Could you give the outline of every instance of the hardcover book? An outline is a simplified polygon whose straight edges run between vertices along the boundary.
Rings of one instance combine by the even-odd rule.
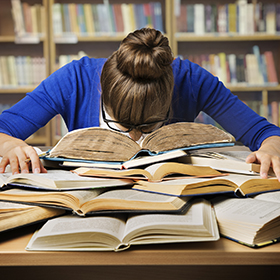
[[[254,197],[243,199],[231,198],[220,196],[216,198],[212,201],[215,211],[219,227],[220,234],[230,239],[247,246],[256,248],[272,244],[280,241],[280,191],[275,192],[271,192],[260,194]]]
[[[130,138],[122,133],[97,127],[81,129],[70,132],[63,137],[44,159],[53,160],[77,160],[88,161],[111,162],[125,162],[140,156],[148,155],[153,156],[177,150],[185,150],[202,148],[216,146],[222,146],[233,145],[234,138],[229,134],[215,126],[197,123],[180,122],[164,126],[149,134],[140,145]]]
[[[72,216],[68,216],[57,218],[47,222],[41,229],[34,234],[26,248],[27,250],[48,251],[121,251],[127,249],[132,245],[151,244],[187,242],[202,241],[214,241],[219,239],[219,233],[214,213],[210,203],[205,200],[197,200],[184,215],[164,214],[126,215],[101,216],[80,218]]]
[[[123,212],[136,213],[157,213],[184,213],[189,206],[189,197],[184,198],[172,197],[164,195],[139,192],[135,190],[127,189],[110,189],[98,188],[100,189],[86,190],[81,190],[57,192],[51,191],[43,191],[23,189],[13,189],[0,192],[0,200],[5,201],[19,203],[56,208],[60,208],[65,210],[69,210],[80,216],[99,214]]]

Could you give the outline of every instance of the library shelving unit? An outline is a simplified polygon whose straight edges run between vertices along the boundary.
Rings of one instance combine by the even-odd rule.
[[[269,50],[273,55],[278,80],[280,80],[280,37],[279,29],[275,32],[259,31],[244,35],[239,29],[238,32],[216,32],[193,32],[178,30],[178,19],[181,12],[178,5],[204,5],[203,10],[208,5],[223,5],[236,4],[240,2],[247,3],[254,5],[258,4],[258,0],[227,0],[223,1],[213,0],[203,0],[199,1],[191,0],[159,0],[154,2],[145,0],[85,0],[81,1],[75,0],[25,0],[29,5],[42,4],[45,8],[45,17],[44,21],[45,31],[38,42],[19,40],[14,31],[14,24],[11,11],[12,7],[11,0],[3,0],[0,4],[0,56],[43,56],[46,61],[46,76],[55,71],[70,59],[78,58],[85,54],[91,57],[108,57],[118,48],[121,41],[129,32],[139,27],[139,22],[132,23],[132,17],[135,21],[136,15],[125,18],[124,30],[120,32],[115,25],[109,32],[103,25],[113,21],[112,8],[110,12],[110,17],[106,17],[106,14],[102,14],[103,22],[99,27],[99,31],[94,30],[89,32],[82,30],[81,18],[76,20],[80,25],[73,28],[73,21],[68,27],[65,23],[65,11],[63,5],[91,5],[92,12],[94,12],[92,6],[100,4],[107,7],[114,4],[125,4],[123,12],[133,9],[133,5],[140,5],[154,3],[160,3],[160,18],[163,32],[169,38],[172,49],[175,56],[187,57],[205,54],[226,54],[245,55],[252,52],[253,46],[258,45],[261,54]],[[276,83],[266,83],[257,85],[245,83],[235,84],[231,83],[226,85],[232,92],[254,109],[256,104],[251,104],[256,101],[262,108],[261,114],[269,118],[269,105],[276,101],[279,105],[280,97],[280,85]],[[27,139],[28,143],[36,145],[53,145],[61,138],[61,118],[57,117],[45,127]],[[25,93],[34,89],[37,85],[19,86],[0,86],[1,104],[12,104],[24,97]],[[279,9],[280,0],[269,0],[262,3],[267,4],[271,3],[278,4]],[[199,17],[198,25],[204,22],[203,17]],[[277,9],[277,17],[279,22],[279,13]],[[58,25],[60,19],[64,24]],[[218,22],[226,22],[222,18]],[[249,18],[249,12],[245,15]]]
[[[29,36],[18,36],[15,31],[14,26],[14,22],[12,12],[12,5],[11,0],[2,0],[0,6],[0,58],[9,56],[13,58],[18,57],[41,57],[47,62],[44,71],[45,76],[49,74],[49,69],[48,62],[49,58],[48,35],[48,26],[46,21],[41,24],[45,29],[44,33],[40,35],[34,35],[26,34]],[[1,77],[0,98],[1,109],[9,106],[17,102],[24,97],[26,93],[31,91],[36,87],[35,83],[21,83],[11,84],[11,78],[7,78],[6,82],[3,84],[4,75],[8,76],[7,68],[4,72],[2,67]],[[30,145],[45,145],[49,146],[51,143],[51,133],[50,128],[52,127],[48,124],[26,140]],[[47,0],[26,0],[25,2],[32,6],[39,5],[47,9]],[[17,71],[13,71],[8,74],[14,73]]]
[[[174,35],[172,45],[175,56],[180,55],[185,58],[208,54],[216,54],[223,53],[226,55],[232,54],[239,55],[245,55],[252,52],[253,46],[258,45],[261,54],[270,50],[273,54],[277,76],[279,81],[280,65],[280,41],[279,24],[279,7],[280,1],[262,1],[262,7],[258,0],[241,1],[227,0],[223,1],[209,0],[203,0],[199,1],[191,0],[183,0],[179,1],[173,0],[172,11],[172,30]],[[275,100],[278,104],[278,110],[279,112],[280,90],[280,86],[277,82],[272,85],[266,83],[257,85],[245,83],[235,84],[225,83],[230,90],[249,105],[251,101],[256,101],[260,103],[262,107],[260,114],[267,118],[271,121],[270,110],[269,104]],[[247,31],[244,31],[238,22],[238,12],[235,16],[235,30],[232,32],[229,21],[230,5],[236,5],[245,3],[250,6],[246,11],[245,18],[248,18],[251,10],[254,20],[257,21],[256,17],[258,9],[260,10],[261,18],[264,30],[257,30],[261,26],[256,26],[256,22],[246,23]],[[216,6],[216,13],[218,13],[220,9],[225,9],[225,14],[220,17],[216,14],[216,29],[220,27],[221,31],[211,29],[209,24],[207,28],[207,19],[211,22],[210,17],[207,18],[206,6]],[[200,15],[200,21],[196,22],[194,18],[188,20],[189,27],[180,25],[184,17],[183,13],[187,13],[187,9],[194,9],[194,6],[199,4],[201,7],[196,8],[198,13],[202,11],[202,15]],[[268,8],[263,5],[274,4],[274,19],[267,23],[265,18],[268,13]],[[276,123],[279,125],[279,113]],[[185,11],[180,5],[186,6]],[[196,14],[193,10],[193,18]],[[226,17],[228,17],[228,21],[226,24]],[[195,23],[198,27],[194,27]]]
[[[144,4],[149,5],[156,2],[160,5],[160,18],[162,26],[162,30],[171,41],[172,32],[171,25],[171,8],[172,2],[168,0],[149,1],[143,0],[130,0],[126,1],[120,0],[111,1],[95,0],[86,0],[82,1],[72,0],[49,0],[49,12],[50,34],[49,38],[50,46],[50,69],[52,73],[70,60],[77,58],[84,54],[94,58],[108,57],[118,48],[121,41],[129,32],[135,29],[136,24],[141,24],[135,22],[135,10],[132,5],[142,5],[142,9]],[[69,13],[71,19],[71,9],[73,9],[73,5],[79,6],[88,5],[87,10],[92,9],[93,15],[97,5],[103,5],[103,8],[114,5],[126,5],[122,12],[124,24],[123,31],[117,30],[118,26],[113,23],[113,30],[107,26],[102,29],[102,25],[113,21],[113,17],[117,14],[112,15],[112,6],[111,13],[109,17],[105,14],[101,15],[102,23],[98,27],[96,21],[92,32],[88,32],[88,25],[84,31],[80,25],[73,28],[73,22],[68,23],[68,27],[65,19]],[[53,145],[61,136],[59,132],[60,120],[58,117],[52,124],[53,130],[58,133],[53,133],[52,140]],[[84,13],[82,16],[85,20],[86,16]],[[102,13],[102,6],[101,13],[99,9],[98,14]],[[61,27],[61,20],[64,22]],[[127,12],[129,16],[124,16]]]

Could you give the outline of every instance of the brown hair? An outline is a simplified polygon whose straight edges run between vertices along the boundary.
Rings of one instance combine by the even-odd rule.
[[[174,83],[173,74],[171,64],[173,60],[173,56],[168,39],[156,30],[148,28],[144,28],[131,33],[122,41],[118,50],[114,52],[104,65],[101,76],[102,99],[106,110],[112,118],[120,122],[135,125],[165,119],[169,110],[170,110]]]

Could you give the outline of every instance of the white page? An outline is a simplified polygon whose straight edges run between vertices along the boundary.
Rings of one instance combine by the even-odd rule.
[[[88,245],[91,244],[107,247],[114,249],[119,243],[119,241],[124,232],[125,222],[119,215],[119,218],[107,216],[87,217],[64,216],[50,220],[33,236],[31,242],[28,246],[29,249],[31,244],[33,249],[47,249],[52,248],[59,249],[59,247],[67,247],[68,249],[75,248],[79,243],[82,244],[84,243]],[[112,243],[108,246],[105,246],[100,237],[104,234],[105,240]],[[108,235],[115,236],[115,238],[108,238]]]
[[[197,202],[192,205],[188,211],[184,215],[162,214],[157,214],[141,215],[133,216],[127,220],[126,228],[124,234],[125,238],[124,239],[127,243],[127,239],[129,239],[138,231],[143,233],[143,228],[148,229],[153,229],[150,233],[155,232],[157,233],[157,237],[165,233],[173,235],[169,237],[175,239],[177,233],[179,240],[183,236],[187,237],[206,236],[210,237],[211,234],[205,229],[204,225],[204,220],[203,211],[205,202]],[[211,212],[211,208],[209,208],[209,213]],[[143,240],[147,237],[143,236]],[[166,237],[168,240],[168,235]]]
[[[254,199],[266,201],[277,202],[275,203],[280,203],[280,191],[274,191],[272,192],[267,192],[259,194],[255,196],[254,195]]]
[[[260,227],[272,219],[280,216],[280,204],[278,203],[257,200],[250,198],[243,199],[239,198],[228,198],[216,203],[214,201],[214,206],[216,214],[218,221],[238,221],[238,223],[242,223],[253,224],[257,225]]]

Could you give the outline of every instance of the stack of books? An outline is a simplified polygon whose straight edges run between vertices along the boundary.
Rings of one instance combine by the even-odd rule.
[[[3,221],[0,225],[2,231],[32,222],[49,219],[33,236],[26,249],[31,250],[68,250],[119,251],[127,249],[132,245],[200,241],[216,241],[222,235],[252,247],[264,246],[278,241],[280,224],[280,184],[275,177],[262,180],[258,174],[260,166],[256,164],[248,164],[244,162],[244,155],[233,150],[234,139],[231,135],[214,126],[196,123],[178,123],[165,126],[147,136],[141,146],[125,135],[102,128],[86,128],[67,133],[58,144],[45,154],[42,159],[46,166],[54,168],[45,174],[2,174],[2,189],[0,193],[0,200],[12,206],[2,205],[1,213]],[[20,218],[6,224],[11,216]]]

